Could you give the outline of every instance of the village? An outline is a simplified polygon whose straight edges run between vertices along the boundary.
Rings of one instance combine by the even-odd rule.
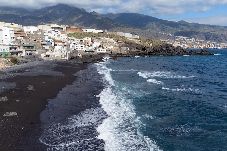
[[[178,46],[183,48],[186,49],[223,49],[227,48],[227,43],[220,43],[211,41],[207,41],[199,39],[187,37],[181,36],[175,36],[175,37],[171,39],[163,40],[161,41],[168,43],[168,44],[172,44],[174,47],[178,47]]]
[[[94,35],[103,34],[105,33],[105,35],[112,34],[131,39],[137,40],[140,38],[139,36],[121,32],[109,33],[105,31],[101,30],[93,29],[83,29],[79,27],[65,25],[49,24],[34,26],[24,26],[14,23],[10,23],[0,22],[0,52],[1,58],[5,58],[13,56],[17,58],[24,59],[28,58],[33,59],[56,60],[68,60],[72,58],[81,58],[86,55],[105,54],[111,54],[118,53],[129,49],[121,46],[121,42],[115,40],[104,36],[95,37],[90,36],[76,37],[72,35],[76,33],[85,35],[89,35],[89,33]]]
[[[29,62],[37,60],[66,60],[87,58],[87,56],[97,56],[121,54],[119,55],[129,54],[129,51],[134,51],[143,50],[143,48],[158,45],[165,43],[174,46],[175,48],[180,47],[185,49],[192,48],[202,49],[207,48],[227,48],[227,44],[223,43],[208,42],[191,38],[178,36],[173,40],[153,40],[155,39],[148,40],[141,37],[135,34],[120,32],[110,32],[102,30],[96,29],[88,29],[74,26],[64,25],[50,24],[46,24],[35,26],[24,26],[14,23],[10,23],[0,22],[0,68],[3,68],[17,64]],[[125,44],[127,40],[128,44]],[[170,52],[171,54],[175,52]]]

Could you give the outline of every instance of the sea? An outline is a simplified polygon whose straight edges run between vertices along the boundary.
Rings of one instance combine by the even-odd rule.
[[[70,118],[68,124],[62,125],[58,123],[57,130],[59,129],[59,124],[64,130],[59,130],[64,134],[59,135],[56,132],[44,133],[40,140],[44,143],[51,142],[47,139],[55,139],[54,145],[49,144],[49,150],[95,150],[118,151],[227,151],[227,50],[211,50],[216,54],[213,56],[171,56],[167,57],[163,56],[118,58],[117,60],[112,60],[107,58],[103,61],[92,65],[92,69],[97,71],[104,86],[100,93],[95,96],[99,101],[100,106],[92,108]],[[79,140],[85,137],[86,143],[81,144],[80,149],[78,146]],[[65,129],[70,131],[65,132],[70,136],[70,140],[64,136]],[[92,128],[93,134],[86,132],[90,130]],[[91,146],[84,149],[83,145]],[[90,129],[84,129],[88,125]],[[60,140],[61,144],[55,143]],[[101,139],[102,142],[96,141]],[[77,131],[77,133],[72,132]]]
[[[98,72],[103,75],[106,86],[100,95],[100,102],[109,116],[98,128],[99,138],[105,140],[105,150],[114,151],[124,151],[128,150],[139,151],[156,151],[160,150],[167,151],[227,151],[227,50],[214,50],[215,56],[194,56],[148,57],[120,58],[117,60],[109,60],[105,62],[97,64]]]

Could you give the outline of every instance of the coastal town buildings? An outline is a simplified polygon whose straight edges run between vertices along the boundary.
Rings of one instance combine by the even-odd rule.
[[[117,35],[122,36],[128,38],[134,39],[138,39],[141,38],[137,35],[133,35],[135,34],[121,32],[117,32]]]
[[[123,40],[127,39],[135,43],[140,43],[141,39],[139,36],[131,33],[117,32],[107,32],[102,30],[92,29],[84,29],[80,27],[64,25],[50,24],[41,25],[35,26],[24,26],[17,24],[0,22],[0,55],[6,56],[13,55],[24,57],[31,57],[29,56],[39,57],[45,59],[69,59],[72,57],[83,57],[83,55],[100,54],[110,54],[127,53],[130,49],[126,46],[124,44]],[[198,40],[198,39],[179,36],[173,39],[169,40],[163,40],[164,42],[169,43],[176,47],[180,46],[184,48],[227,48],[227,43],[220,43]],[[76,33],[84,36],[70,36]],[[105,35],[102,38],[102,34]],[[113,36],[107,36],[110,35],[115,35]],[[149,45],[152,46],[152,43]]]
[[[83,29],[82,28],[83,32],[92,33],[103,33],[104,31],[103,30],[91,29]]]
[[[5,45],[9,45],[14,44],[15,40],[15,38],[14,29],[12,28],[6,27],[2,27],[0,31],[0,43]]]
[[[175,47],[178,47],[179,46],[186,49],[190,48],[199,49],[207,49],[205,48],[216,49],[227,48],[227,43],[221,43],[209,41],[202,40],[194,38],[180,36],[176,36],[176,37],[173,38],[175,39],[161,40],[164,42],[171,44]]]

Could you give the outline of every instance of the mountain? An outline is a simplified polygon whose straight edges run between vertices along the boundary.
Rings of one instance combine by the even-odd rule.
[[[35,10],[28,10],[16,8],[12,9],[12,8],[1,7],[0,10],[0,19],[1,21],[18,23],[24,25],[36,25],[46,23],[53,23],[64,24],[81,26],[88,27],[104,29],[109,29],[114,27],[119,26],[118,24],[111,20],[111,19],[100,16],[96,14],[87,12],[83,9],[78,8],[62,4],[57,4],[59,5],[44,8]]]
[[[28,10],[20,8],[0,7],[0,21],[11,22],[18,23],[24,25],[36,25],[46,23],[53,23],[73,25],[92,28],[105,29],[112,31],[118,31],[129,32],[141,35],[142,36],[156,38],[162,38],[173,37],[170,35],[192,37],[207,40],[221,42],[227,42],[227,27],[211,25],[206,25],[194,23],[190,23],[183,21],[176,22],[160,19],[146,15],[134,13],[105,14],[99,14],[95,12],[87,12],[86,10],[62,4],[57,5],[39,9],[33,9]]]
[[[116,22],[117,22],[125,26],[130,27],[138,30],[133,30],[136,32],[140,34],[144,34],[151,33],[156,36],[160,36],[161,37],[162,35],[166,36],[163,33],[171,34],[177,36],[181,36],[192,37],[207,40],[222,42],[227,41],[227,27],[221,26],[211,25],[207,25],[195,23],[189,23],[185,21],[181,21],[177,22],[160,19],[153,17],[145,15],[133,13],[121,13],[119,14],[108,14],[104,15],[104,16],[109,18]],[[127,30],[131,30],[133,29],[129,29]],[[154,32],[155,30],[156,34]]]
[[[0,14],[5,14],[18,15],[22,15],[30,12],[29,11],[29,10],[21,8],[17,8],[7,7],[0,7]]]

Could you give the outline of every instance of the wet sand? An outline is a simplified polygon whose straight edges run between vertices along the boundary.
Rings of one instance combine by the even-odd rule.
[[[72,84],[76,80],[76,76],[73,75],[81,70],[86,69],[87,65],[77,64],[72,64],[64,62],[56,62],[52,63],[48,62],[40,66],[25,67],[22,69],[15,71],[14,70],[10,71],[10,76],[2,79],[0,82],[4,82],[15,83],[16,85],[14,88],[7,89],[0,93],[0,98],[4,100],[0,102],[0,150],[5,151],[31,150],[35,151],[42,150],[46,150],[47,146],[40,143],[39,138],[42,132],[42,124],[40,120],[40,116],[41,112],[45,109],[50,99],[54,99],[61,90],[68,85]]]

